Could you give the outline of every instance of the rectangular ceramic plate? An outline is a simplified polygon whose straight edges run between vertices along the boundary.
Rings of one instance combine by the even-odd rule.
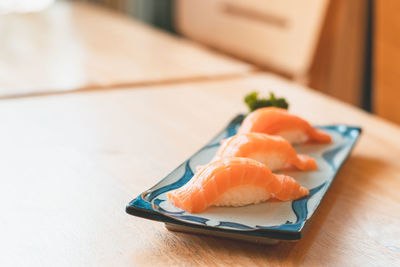
[[[166,193],[182,186],[190,180],[195,172],[196,166],[208,163],[212,158],[220,145],[220,141],[236,134],[238,128],[245,116],[240,114],[230,122],[228,126],[205,146],[173,171],[152,188],[146,191],[129,203],[126,209],[128,214],[166,223],[168,228],[174,230],[212,235],[244,240],[270,243],[277,240],[299,240],[303,234],[311,218],[343,163],[349,155],[361,132],[359,127],[340,125],[334,125],[319,127],[331,135],[333,142],[327,145],[315,144],[306,144],[295,147],[297,153],[306,154],[316,159],[319,169],[311,172],[288,171],[284,173],[293,177],[302,185],[308,188],[311,192],[308,196],[298,200],[285,202],[269,201],[260,204],[241,207],[210,207],[205,212],[198,214],[191,214],[175,207],[166,200]]]

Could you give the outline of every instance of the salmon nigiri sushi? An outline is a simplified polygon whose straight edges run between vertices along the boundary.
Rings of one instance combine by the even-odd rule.
[[[190,181],[182,187],[168,193],[167,194],[168,199],[173,205],[191,213],[198,213],[202,212],[210,206],[243,206],[263,202],[271,198],[286,201],[298,199],[309,194],[309,191],[290,176],[273,174],[267,166],[253,159],[252,158],[229,158],[211,162],[194,175]]]
[[[295,150],[290,143],[280,136],[276,136],[260,133],[246,133],[244,134],[239,134],[224,140],[217,152],[213,160],[214,161],[226,158],[237,157],[251,158],[264,164],[272,171],[290,168],[291,167],[295,167],[300,170],[305,171],[310,171],[318,168],[315,160],[312,158],[305,155],[297,154]]]
[[[273,107],[267,107],[255,110],[246,117],[238,131],[238,133],[258,132],[274,135],[278,135],[284,138],[292,144],[299,144],[307,142],[326,143],[331,143],[331,138],[328,134],[321,130],[313,128],[308,122],[301,118],[286,111],[285,109]]]

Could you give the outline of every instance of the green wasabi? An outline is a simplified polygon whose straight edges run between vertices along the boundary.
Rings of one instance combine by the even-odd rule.
[[[288,109],[289,105],[287,101],[283,98],[276,98],[274,94],[274,93],[271,92],[269,98],[258,98],[259,93],[255,91],[254,91],[245,96],[244,101],[247,105],[249,108],[250,112],[251,112],[259,108],[266,107],[276,107],[281,108]]]

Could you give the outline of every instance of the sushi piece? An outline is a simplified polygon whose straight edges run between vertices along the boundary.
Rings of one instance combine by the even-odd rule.
[[[211,205],[218,206],[241,206],[259,203],[267,200],[273,198],[283,201],[295,200],[307,195],[310,192],[291,177],[284,175],[278,175],[274,174],[263,164],[253,159],[236,157],[224,159],[212,162],[197,172],[187,184],[167,194],[168,199],[173,205],[191,213],[201,213]]]
[[[231,137],[223,142],[217,152],[213,160],[214,161],[226,158],[235,157],[241,157],[254,159],[264,164],[272,171],[287,169],[294,167],[303,171],[309,171],[317,169],[318,167],[314,159],[305,155],[297,154],[295,150],[290,143],[280,136],[274,136],[261,133],[244,133],[246,134],[241,134]]]
[[[295,115],[289,113],[284,109],[273,107],[267,107],[258,109],[248,115],[244,120],[237,133],[259,132],[274,135],[278,135],[284,138],[292,144],[299,144],[307,142],[326,143],[331,143],[331,138],[328,134],[321,130],[313,128],[307,121]]]

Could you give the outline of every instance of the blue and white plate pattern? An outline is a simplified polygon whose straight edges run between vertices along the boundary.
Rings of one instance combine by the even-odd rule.
[[[298,200],[286,202],[268,201],[264,203],[242,207],[210,207],[205,212],[198,214],[192,214],[177,208],[167,201],[166,193],[184,185],[192,178],[197,166],[208,163],[212,158],[220,145],[220,141],[228,137],[235,135],[244,117],[243,115],[239,115],[231,121],[228,126],[205,146],[154,186],[129,203],[126,209],[129,214],[159,221],[198,228],[205,228],[209,230],[240,233],[247,235],[267,237],[284,240],[296,240],[301,238],[304,228],[317,208],[339,169],[349,155],[361,132],[361,128],[342,125],[336,125],[319,127],[331,135],[333,142],[327,145],[313,144],[307,144],[295,147],[297,152],[311,156],[318,162],[319,170],[308,172],[290,171],[284,173],[293,177],[302,185],[308,188],[311,192],[308,196]]]

